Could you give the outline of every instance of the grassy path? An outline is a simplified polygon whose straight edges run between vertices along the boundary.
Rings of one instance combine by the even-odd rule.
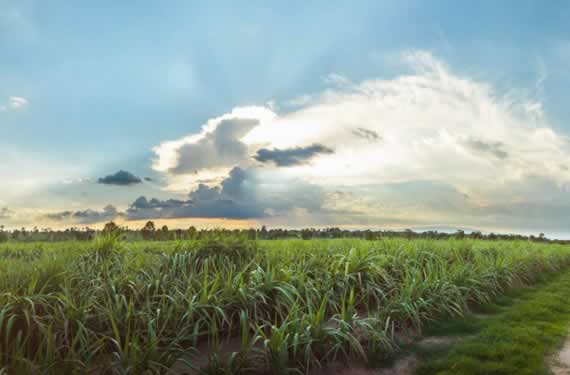
[[[427,334],[463,337],[450,346],[415,347],[421,364],[416,373],[420,375],[429,375],[434,374],[443,375],[460,374],[464,375],[549,374],[549,362],[568,334],[568,328],[570,324],[570,270],[549,282],[536,287],[515,291],[501,298],[493,305],[485,306],[482,312],[490,315],[472,315],[464,319],[441,323],[431,328]]]

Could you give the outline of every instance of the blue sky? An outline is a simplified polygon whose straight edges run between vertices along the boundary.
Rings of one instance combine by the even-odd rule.
[[[280,225],[441,225],[474,226],[502,230],[563,230],[562,225],[553,225],[570,217],[563,215],[540,222],[519,222],[512,207],[497,217],[498,190],[476,193],[468,182],[435,175],[409,154],[404,160],[417,164],[417,174],[388,175],[387,170],[363,172],[349,184],[328,171],[326,185],[310,180],[309,166],[322,172],[327,159],[340,155],[313,155],[299,168],[280,168],[276,165],[263,165],[230,153],[228,162],[209,163],[208,168],[177,173],[156,166],[155,160],[165,156],[155,149],[162,144],[200,133],[207,122],[248,106],[269,108],[278,123],[289,123],[326,104],[331,96],[346,104],[346,92],[361,91],[366,82],[397,82],[400,77],[421,77],[441,65],[458,86],[466,80],[478,88],[491,87],[484,99],[504,111],[510,100],[520,107],[540,109],[540,119],[513,116],[510,120],[499,114],[493,121],[504,122],[487,132],[483,123],[477,132],[451,132],[458,145],[502,147],[507,155],[513,155],[503,126],[532,126],[553,131],[559,141],[570,135],[570,111],[566,102],[570,80],[570,28],[570,3],[563,1],[480,1],[470,5],[449,1],[343,1],[239,2],[141,1],[136,4],[112,1],[85,2],[0,0],[0,109],[0,154],[8,161],[0,170],[0,207],[12,212],[3,219],[9,225],[74,225],[72,216],[55,223],[45,222],[48,214],[102,209],[109,204],[117,207],[121,219],[138,196],[183,200],[202,183],[244,206],[260,205],[261,215],[214,214],[193,201],[194,209],[165,213],[163,207],[135,217],[166,219],[228,218]],[[406,220],[396,213],[385,217],[353,210],[333,204],[330,195],[338,191],[351,195],[372,185],[383,185],[373,191],[384,191],[387,183],[435,190],[437,213],[430,203],[412,204],[418,212],[409,209],[414,193],[399,197]],[[249,156],[262,148],[302,151],[316,143],[338,151],[344,147],[343,136],[331,136],[329,128],[346,126],[311,116],[322,137],[296,138],[298,144],[282,143],[266,135],[246,143]],[[266,202],[279,193],[285,199],[290,193],[265,188],[290,178],[300,185],[297,194],[306,195],[306,189],[320,191],[322,206],[298,207],[294,193],[276,208]],[[565,200],[565,169],[545,175],[540,172],[514,173],[508,183],[529,186],[528,179],[540,179],[545,186],[528,196],[555,191]],[[260,184],[246,201],[226,195],[221,186],[235,166]],[[446,189],[479,196],[477,203],[462,211],[439,212],[451,199]],[[99,184],[97,179],[123,170],[153,180],[126,186]],[[518,197],[512,203],[543,214],[552,203]],[[566,144],[552,151],[546,138],[541,158],[556,155],[565,160]],[[379,134],[397,123],[361,126]],[[215,154],[220,149],[203,147],[188,151],[194,161],[199,150]],[[361,193],[379,204],[388,198],[374,193]],[[417,130],[406,135],[427,143],[424,133]],[[454,124],[433,124],[432,135]],[[529,162],[544,166],[545,160],[533,156]],[[422,122],[422,109],[409,110]],[[474,214],[475,206],[495,209]],[[257,116],[243,113],[230,119]],[[536,134],[527,133],[529,142]],[[179,160],[185,166],[194,162]]]

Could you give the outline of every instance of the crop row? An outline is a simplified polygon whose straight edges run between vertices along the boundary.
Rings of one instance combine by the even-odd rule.
[[[421,334],[422,327],[434,320],[460,316],[472,306],[486,303],[509,288],[533,283],[570,266],[570,249],[561,245],[506,241],[448,240],[397,240],[367,241],[360,240],[264,241],[255,242],[235,237],[210,238],[205,240],[162,243],[123,243],[111,236],[88,243],[33,244],[5,244],[0,247],[0,368],[10,373],[142,374],[200,372],[214,374],[261,373],[283,374],[311,372],[332,363],[351,361],[373,364],[391,355],[401,340]]]

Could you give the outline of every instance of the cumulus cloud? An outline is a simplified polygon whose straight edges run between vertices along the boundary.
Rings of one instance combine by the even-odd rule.
[[[109,205],[101,211],[89,209],[82,211],[65,211],[48,214],[44,217],[50,220],[74,223],[95,223],[122,218],[128,220],[135,220],[165,218],[193,218],[262,219],[273,217],[286,217],[291,211],[302,210],[309,212],[316,212],[322,209],[323,201],[322,188],[295,178],[276,175],[264,171],[234,167],[222,180],[219,184],[208,185],[201,183],[196,188],[192,189],[185,199],[165,199],[149,198],[142,196],[133,201],[124,212],[120,212],[113,206]]]
[[[319,94],[313,94],[288,113],[277,113],[269,108],[236,108],[232,112],[209,121],[198,134],[162,144],[155,149],[154,169],[165,174],[167,185],[174,190],[190,186],[202,190],[199,194],[222,194],[222,185],[214,192],[198,186],[198,180],[222,181],[233,166],[240,166],[254,177],[256,202],[269,213],[272,208],[264,199],[269,196],[283,196],[287,193],[268,181],[299,181],[320,191],[317,210],[296,210],[307,213],[332,209],[354,212],[360,219],[383,222],[380,212],[396,220],[399,211],[420,221],[459,222],[471,225],[522,225],[524,208],[549,216],[549,207],[567,202],[570,197],[570,143],[567,137],[552,129],[539,98],[529,96],[528,90],[501,91],[489,83],[476,80],[456,72],[428,52],[414,51],[403,54],[401,61],[407,73],[388,79],[370,79],[358,83],[338,75],[330,75],[331,88]],[[238,151],[225,158],[216,146],[216,130],[225,120],[233,121],[237,119],[258,119],[223,139],[238,147],[228,147]],[[320,153],[308,163],[295,159],[296,154],[304,155],[307,145],[325,145],[335,153]],[[262,162],[272,161],[260,169],[251,164],[249,155]],[[208,151],[206,163],[192,153],[198,149]],[[334,190],[347,192],[343,201],[335,200]],[[522,194],[513,195],[513,186],[529,190]],[[550,193],[548,202],[541,198]],[[536,179],[546,183],[537,185]],[[181,152],[187,146],[191,151]]]
[[[264,207],[260,206],[256,200],[254,190],[249,190],[253,176],[236,166],[222,182],[220,187],[216,186],[212,187],[202,184],[189,194],[189,200],[169,200],[163,201],[155,199],[148,200],[144,197],[139,198],[127,209],[127,218],[132,219],[201,217],[208,218],[231,218],[236,219],[257,218],[265,216]]]
[[[223,175],[237,163],[249,157],[248,145],[242,142],[242,138],[255,127],[275,116],[273,112],[267,108],[261,107],[245,107],[236,109],[230,113],[210,120],[203,126],[200,133],[186,137],[176,141],[165,142],[154,148],[156,156],[153,163],[153,167],[156,171],[169,173],[177,175],[181,174],[196,173],[205,169],[217,169]]]
[[[142,179],[127,171],[120,170],[114,174],[108,175],[104,177],[97,179],[99,184],[115,185],[122,186],[128,186],[136,184],[142,183]]]
[[[54,221],[59,221],[82,224],[90,224],[114,220],[121,216],[121,214],[113,205],[108,205],[101,210],[96,210],[90,209],[75,211],[63,211],[54,213],[46,214],[44,218]]]
[[[243,140],[252,144],[266,142],[275,147],[292,147],[310,142],[321,142],[333,148],[335,153],[295,169],[298,175],[326,185],[349,184],[357,185],[384,182],[397,182],[429,179],[448,183],[474,195],[486,195],[482,186],[498,185],[511,180],[515,181],[528,174],[547,176],[560,183],[568,181],[569,173],[561,173],[559,165],[568,163],[570,152],[567,139],[553,131],[544,118],[526,110],[528,102],[535,100],[519,95],[516,91],[501,93],[488,84],[454,74],[446,65],[427,53],[411,53],[404,57],[412,68],[412,73],[387,80],[368,80],[325,92],[319,101],[297,111],[279,116],[273,121],[255,128]],[[366,129],[382,136],[382,142],[363,143],[346,137],[346,128],[353,134],[364,134],[360,129]],[[351,123],[360,125],[351,128]]]
[[[177,166],[169,170],[173,173],[179,174],[197,171],[207,168],[230,166],[237,160],[243,160],[247,155],[247,146],[239,140],[260,122],[255,119],[245,119],[236,118],[223,120],[217,125],[215,129],[205,135],[202,139],[195,143],[189,143],[180,146],[177,151],[177,159],[178,161]]]
[[[269,149],[263,148],[258,150],[254,158],[258,161],[263,163],[272,162],[277,166],[284,167],[305,164],[317,156],[323,154],[331,154],[335,152],[327,147],[320,144],[314,144],[304,147],[298,147],[283,149]]]

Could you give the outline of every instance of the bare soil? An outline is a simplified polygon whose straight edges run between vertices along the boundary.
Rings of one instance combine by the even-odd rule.
[[[382,369],[377,372],[378,375],[413,375],[418,365],[418,360],[415,355],[411,354],[412,355],[407,356],[396,361],[394,365],[390,368]]]
[[[554,375],[570,375],[570,334],[566,340],[563,347],[560,350],[552,359],[550,369]]]
[[[397,360],[392,367],[388,368],[378,369],[367,368],[362,366],[357,365],[345,367],[344,366],[334,367],[330,367],[318,373],[321,375],[413,375],[418,363],[417,357],[413,354]]]

